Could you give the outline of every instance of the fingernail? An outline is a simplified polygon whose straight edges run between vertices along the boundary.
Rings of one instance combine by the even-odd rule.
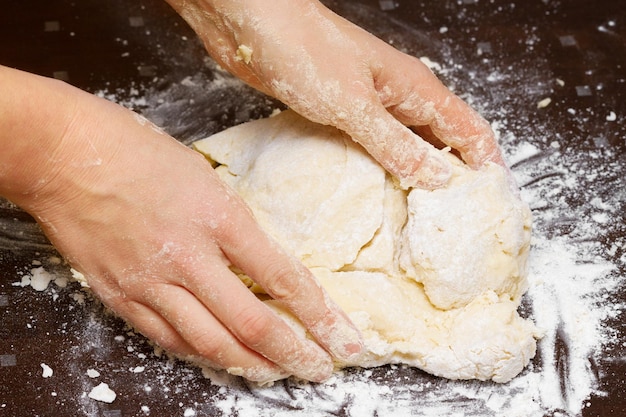
[[[326,348],[333,357],[340,362],[353,363],[361,354],[364,348],[364,344],[360,333],[348,320],[339,309],[335,305],[336,315],[336,321],[330,325],[326,323],[320,323],[309,330],[326,342]]]
[[[362,353],[364,349],[364,345],[361,338],[360,332],[350,326],[346,326],[346,328],[332,336],[342,342],[335,344],[331,344],[330,349],[331,349],[331,353],[338,361],[348,363],[353,363]],[[346,342],[347,339],[351,342]]]
[[[362,343],[350,343],[345,345],[344,346],[344,350],[346,354],[346,358],[344,359],[350,360],[357,357],[361,355],[364,347]]]

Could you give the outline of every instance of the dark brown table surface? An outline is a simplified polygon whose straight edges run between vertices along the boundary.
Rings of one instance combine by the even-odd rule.
[[[535,233],[544,238],[589,245],[589,254],[613,265],[614,286],[606,290],[605,302],[621,306],[626,297],[626,241],[626,151],[626,3],[613,0],[522,0],[338,1],[327,1],[327,5],[413,56],[426,56],[441,65],[440,77],[507,133],[501,140],[506,153],[524,142],[542,150],[540,156],[519,161],[512,170],[523,173],[523,191],[544,194],[548,204],[532,207],[536,218]],[[229,391],[208,382],[197,369],[154,355],[154,350],[141,336],[129,334],[123,323],[102,311],[88,296],[83,304],[75,297],[82,292],[75,283],[61,289],[53,283],[44,293],[13,284],[39,264],[56,278],[70,276],[66,266],[56,264],[55,252],[30,217],[3,200],[0,205],[0,416],[182,416],[189,409],[199,416],[223,415],[213,400],[237,395],[237,389],[255,391],[243,383]],[[233,125],[269,114],[279,104],[225,76],[210,62],[190,28],[161,0],[5,0],[0,17],[0,64],[58,78],[136,109],[186,144]],[[626,416],[625,311],[618,307],[602,324],[614,334],[614,341],[588,359],[597,377],[597,388],[581,411],[584,416]],[[413,369],[385,367],[371,371],[371,378],[389,386],[415,383],[435,393],[447,383]],[[85,377],[85,370],[98,369],[119,396],[112,405],[90,400],[84,396],[99,380]],[[545,169],[550,158],[558,165],[584,170],[585,174],[551,200],[559,172]],[[594,234],[577,232],[578,216],[597,216],[594,196],[611,203]],[[438,415],[491,415],[488,410],[468,406],[470,400],[459,398],[458,405],[447,404]],[[292,402],[267,397],[266,406],[282,414],[306,415]],[[347,397],[344,403],[328,408],[327,415],[359,415]],[[420,401],[426,394],[416,391],[405,415],[420,415]],[[568,365],[560,365],[561,384],[566,392]],[[51,378],[42,378],[42,362],[55,370]],[[287,383],[284,387],[287,400],[300,395]],[[544,415],[570,415],[567,410],[544,409]],[[560,357],[568,357],[567,344],[555,344]],[[549,96],[552,102],[540,109],[536,103]],[[552,151],[555,140],[560,144],[558,157]],[[531,366],[542,367],[540,355]]]

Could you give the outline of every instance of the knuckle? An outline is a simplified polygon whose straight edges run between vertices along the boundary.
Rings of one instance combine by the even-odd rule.
[[[265,289],[274,299],[282,301],[289,301],[298,297],[301,293],[304,281],[304,275],[290,265],[280,264],[273,264],[268,267],[265,272]]]
[[[257,309],[249,308],[241,312],[235,321],[237,323],[237,333],[242,342],[253,349],[261,345],[266,340],[273,327],[272,313]]]
[[[219,358],[223,356],[229,349],[228,344],[224,339],[217,337],[214,333],[206,331],[199,331],[189,336],[190,340],[189,341],[191,345],[198,353],[201,357],[214,361],[219,362]]]

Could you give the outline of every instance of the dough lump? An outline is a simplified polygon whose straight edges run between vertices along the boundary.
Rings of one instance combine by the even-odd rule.
[[[209,159],[222,179],[237,191],[249,205],[262,227],[284,247],[309,267],[330,295],[347,313],[363,335],[367,351],[355,363],[338,363],[337,367],[352,366],[372,367],[392,363],[404,363],[445,378],[508,381],[521,372],[535,354],[539,333],[532,322],[519,316],[517,310],[526,285],[531,220],[529,208],[511,191],[504,170],[493,163],[478,171],[471,170],[451,155],[455,173],[448,187],[436,190],[401,190],[378,164],[358,145],[339,130],[310,122],[289,110],[272,117],[243,124],[194,143],[194,147]],[[304,334],[304,328],[277,303],[269,299],[267,304]],[[241,277],[256,290],[261,290],[247,277]]]

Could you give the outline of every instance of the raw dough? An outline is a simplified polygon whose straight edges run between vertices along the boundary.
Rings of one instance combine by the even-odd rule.
[[[213,163],[222,179],[233,187],[248,203],[260,224],[285,248],[298,257],[310,268],[335,301],[347,312],[364,336],[367,352],[356,362],[337,365],[370,367],[391,363],[405,363],[446,378],[508,381],[520,372],[535,354],[538,331],[531,321],[521,318],[516,311],[526,287],[526,263],[529,249],[531,217],[528,207],[511,192],[504,170],[494,163],[474,172],[450,155],[454,168],[453,178],[446,188],[432,191],[413,189],[408,192],[397,188],[392,180],[376,162],[347,136],[334,128],[309,122],[290,110],[273,117],[240,125],[193,144]],[[272,300],[267,303],[304,334],[303,326]],[[258,289],[247,277],[241,277]]]

